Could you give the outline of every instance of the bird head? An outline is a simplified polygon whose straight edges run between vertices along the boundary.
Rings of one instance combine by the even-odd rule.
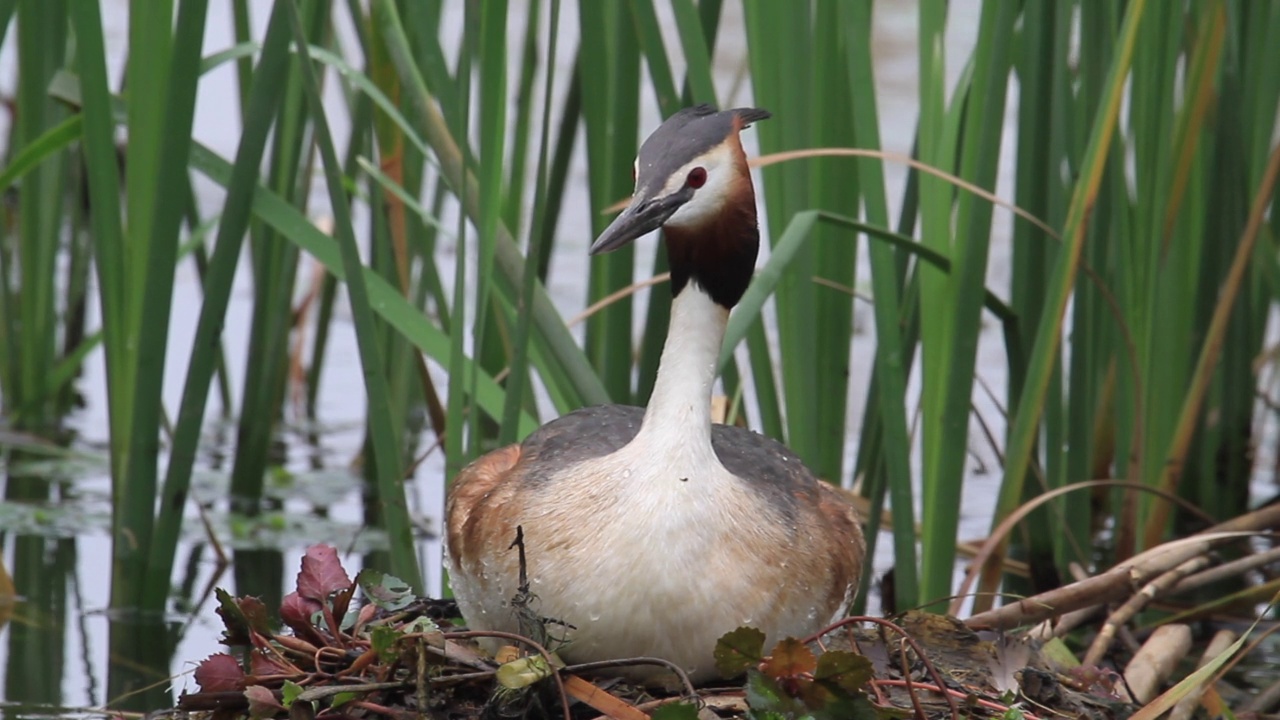
[[[754,225],[755,203],[749,172],[739,135],[750,123],[770,117],[770,112],[761,109],[743,108],[719,111],[708,104],[677,111],[661,125],[643,143],[634,164],[635,190],[627,207],[601,234],[589,249],[592,255],[615,250],[658,228],[695,232],[714,224],[723,215],[748,207]]]

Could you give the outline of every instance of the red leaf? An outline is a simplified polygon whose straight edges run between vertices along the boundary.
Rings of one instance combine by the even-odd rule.
[[[266,607],[260,598],[249,596],[244,596],[235,598],[235,601],[251,629],[257,634],[270,637],[271,633],[271,628]]]
[[[218,692],[242,690],[245,686],[245,675],[238,662],[228,654],[213,654],[200,663],[194,673],[195,680],[204,692]]]
[[[779,679],[800,676],[814,671],[818,665],[813,653],[806,645],[793,638],[786,638],[778,643],[773,650],[772,655],[765,660],[761,669],[768,677]]]
[[[245,689],[244,694],[249,702],[249,716],[255,719],[270,718],[286,709],[276,698],[271,690],[260,685],[254,685]]]
[[[250,655],[250,670],[255,677],[272,676],[287,676],[296,674],[298,669],[282,663],[275,656],[256,649]]]
[[[341,621],[346,614],[349,608],[351,600],[357,586],[353,583],[332,595],[332,610],[334,617]]]
[[[238,600],[221,588],[215,588],[215,594],[219,603],[216,612],[223,620],[225,630],[221,640],[223,644],[231,646],[247,646],[251,644],[250,634],[251,630],[249,621],[245,616]]]
[[[301,563],[301,569],[297,577],[297,593],[303,597],[323,603],[333,593],[349,588],[352,583],[337,556],[336,548],[326,545],[314,545],[308,549]]]
[[[322,606],[319,602],[305,598],[294,591],[285,596],[281,604],[280,613],[282,621],[291,628],[300,636],[311,637],[314,633],[312,618],[313,614],[322,611]]]

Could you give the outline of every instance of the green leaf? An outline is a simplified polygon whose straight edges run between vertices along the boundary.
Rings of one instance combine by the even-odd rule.
[[[867,658],[852,652],[831,650],[824,653],[818,659],[814,677],[816,681],[833,683],[848,692],[856,692],[863,689],[873,676],[872,664]]]
[[[203,75],[215,69],[224,63],[252,57],[261,50],[261,44],[254,42],[245,42],[236,44],[217,52],[204,57],[201,62],[200,74]]]
[[[847,696],[835,695],[820,707],[814,709],[812,717],[816,720],[888,720],[909,717],[910,713],[895,708],[881,709],[872,704],[865,693],[859,693],[853,696]]]
[[[753,718],[773,717],[767,714],[762,715],[759,711],[777,713],[784,718],[796,718],[808,716],[807,708],[801,701],[786,694],[776,681],[757,671],[749,672],[746,690],[746,698]]]
[[[736,676],[759,662],[763,659],[763,648],[766,635],[758,629],[744,626],[726,634],[718,640],[714,655],[717,669],[726,677]]]
[[[46,130],[37,138],[23,147],[6,167],[0,170],[0,191],[4,191],[47,158],[64,149],[81,136],[83,129],[83,116],[77,114]]]
[[[409,585],[399,578],[371,568],[366,568],[357,575],[356,581],[367,598],[378,607],[389,612],[398,611],[406,607],[414,601],[416,597]]]
[[[408,633],[427,633],[440,632],[440,626],[434,621],[424,615],[416,618],[402,627],[403,632]]]
[[[541,655],[534,655],[521,658],[504,664],[497,669],[496,678],[499,684],[508,689],[519,689],[531,685],[551,676],[555,671]]]
[[[45,379],[46,385],[44,392],[51,396],[70,384],[80,375],[84,359],[102,344],[103,334],[101,330],[84,339],[74,350],[60,359],[50,371]]]
[[[404,632],[394,627],[387,625],[377,625],[371,630],[370,636],[371,647],[377,652],[381,661],[388,663],[394,660],[397,654],[395,647],[400,638],[404,636]]]
[[[383,349],[379,347],[369,291],[354,229],[350,201],[343,184],[343,174],[331,135],[319,89],[319,82],[310,63],[304,62],[298,64],[311,111],[316,144],[320,151],[338,242],[347,279],[348,298],[356,333],[367,404],[368,439],[375,465],[380,514],[388,535],[392,567],[406,577],[416,587],[425,589],[419,568],[402,480],[402,454],[399,448],[383,361]],[[306,38],[300,13],[291,5],[290,19],[297,48],[306,47]]]
[[[448,365],[453,340],[427,319],[423,312],[414,307],[384,278],[368,268],[362,268],[374,311],[402,334],[408,341],[438,362]],[[345,280],[346,274],[338,244],[318,229],[300,212],[277,194],[264,187],[257,186],[253,202],[253,210],[256,215],[318,261],[337,278]],[[472,363],[453,372],[462,372],[467,376],[466,385],[470,385],[470,373],[478,372],[475,400],[485,412],[496,418],[501,417],[504,395],[501,387]],[[224,159],[197,143],[193,148],[191,163],[193,168],[219,185],[227,186],[230,182],[231,166]],[[537,423],[526,413],[521,419],[521,432],[526,433],[536,429]]]
[[[337,708],[360,697],[359,693],[353,692],[343,692],[332,696],[330,703],[330,707]]]
[[[290,707],[300,694],[303,692],[304,688],[295,682],[290,680],[286,680],[282,688],[282,699],[285,707]]]
[[[1041,653],[1045,658],[1050,660],[1060,667],[1065,668],[1075,667],[1079,666],[1080,662],[1076,656],[1061,638],[1053,638],[1041,647]]]
[[[1136,720],[1153,720],[1172,708],[1180,700],[1198,688],[1204,687],[1212,676],[1244,647],[1246,641],[1257,627],[1257,619],[1250,629],[1219,654],[1156,698],[1132,716]]]

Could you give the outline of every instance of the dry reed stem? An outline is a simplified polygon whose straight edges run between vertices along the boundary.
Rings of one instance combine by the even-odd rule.
[[[1192,643],[1190,626],[1179,624],[1158,627],[1126,667],[1124,674],[1125,683],[1135,703],[1144,705],[1154,699],[1161,684],[1169,678],[1176,666],[1189,651]]]
[[[1211,687],[1213,683],[1207,683],[1194,689],[1185,697],[1177,703],[1171,712],[1168,720],[1191,720],[1205,692]],[[1206,647],[1198,663],[1197,668],[1201,668],[1227,650],[1237,637],[1233,631],[1223,629],[1217,632]]]
[[[569,675],[564,678],[564,685],[567,692],[574,698],[582,702],[606,716],[615,720],[649,720],[649,716],[632,705],[587,680],[575,675]]]
[[[960,614],[962,603],[970,594],[970,590],[981,574],[982,569],[1004,544],[1007,537],[1019,523],[1037,508],[1058,497],[1075,491],[1105,487],[1119,487],[1141,492],[1150,492],[1212,522],[1203,512],[1175,494],[1132,481],[1112,480],[1090,480],[1070,484],[1041,494],[1021,505],[1006,517],[983,542],[963,580],[948,611],[952,616]]]
[[[1212,559],[1207,555],[1200,555],[1182,563],[1173,569],[1160,575],[1145,585],[1108,617],[1104,625],[1091,644],[1082,662],[1086,666],[1098,664],[1109,649],[1119,627],[1123,626],[1139,612],[1149,606],[1151,602],[1164,595],[1180,580],[1208,566]]]
[[[1224,533],[1256,533],[1280,527],[1280,504],[1264,507],[1215,526],[1204,532],[1183,540],[1174,541],[1145,552],[1097,576],[972,616],[965,622],[972,627],[987,627],[1005,630],[1024,625],[1028,625],[1065,613],[1119,600],[1132,593],[1135,583],[1144,583],[1209,549],[1205,541],[1212,533],[1219,537]],[[1188,541],[1205,545],[1201,547],[1187,546]]]
[[[1196,589],[1225,579],[1232,578],[1254,569],[1273,563],[1280,562],[1280,547],[1261,552],[1252,553],[1240,558],[1206,570],[1191,575],[1181,580],[1170,590],[1170,594],[1178,594]]]

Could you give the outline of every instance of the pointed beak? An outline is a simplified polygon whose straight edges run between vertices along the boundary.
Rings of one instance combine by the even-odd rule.
[[[692,195],[692,190],[684,189],[665,197],[650,200],[637,195],[627,207],[601,234],[590,247],[589,254],[594,255],[615,250],[662,226]]]

